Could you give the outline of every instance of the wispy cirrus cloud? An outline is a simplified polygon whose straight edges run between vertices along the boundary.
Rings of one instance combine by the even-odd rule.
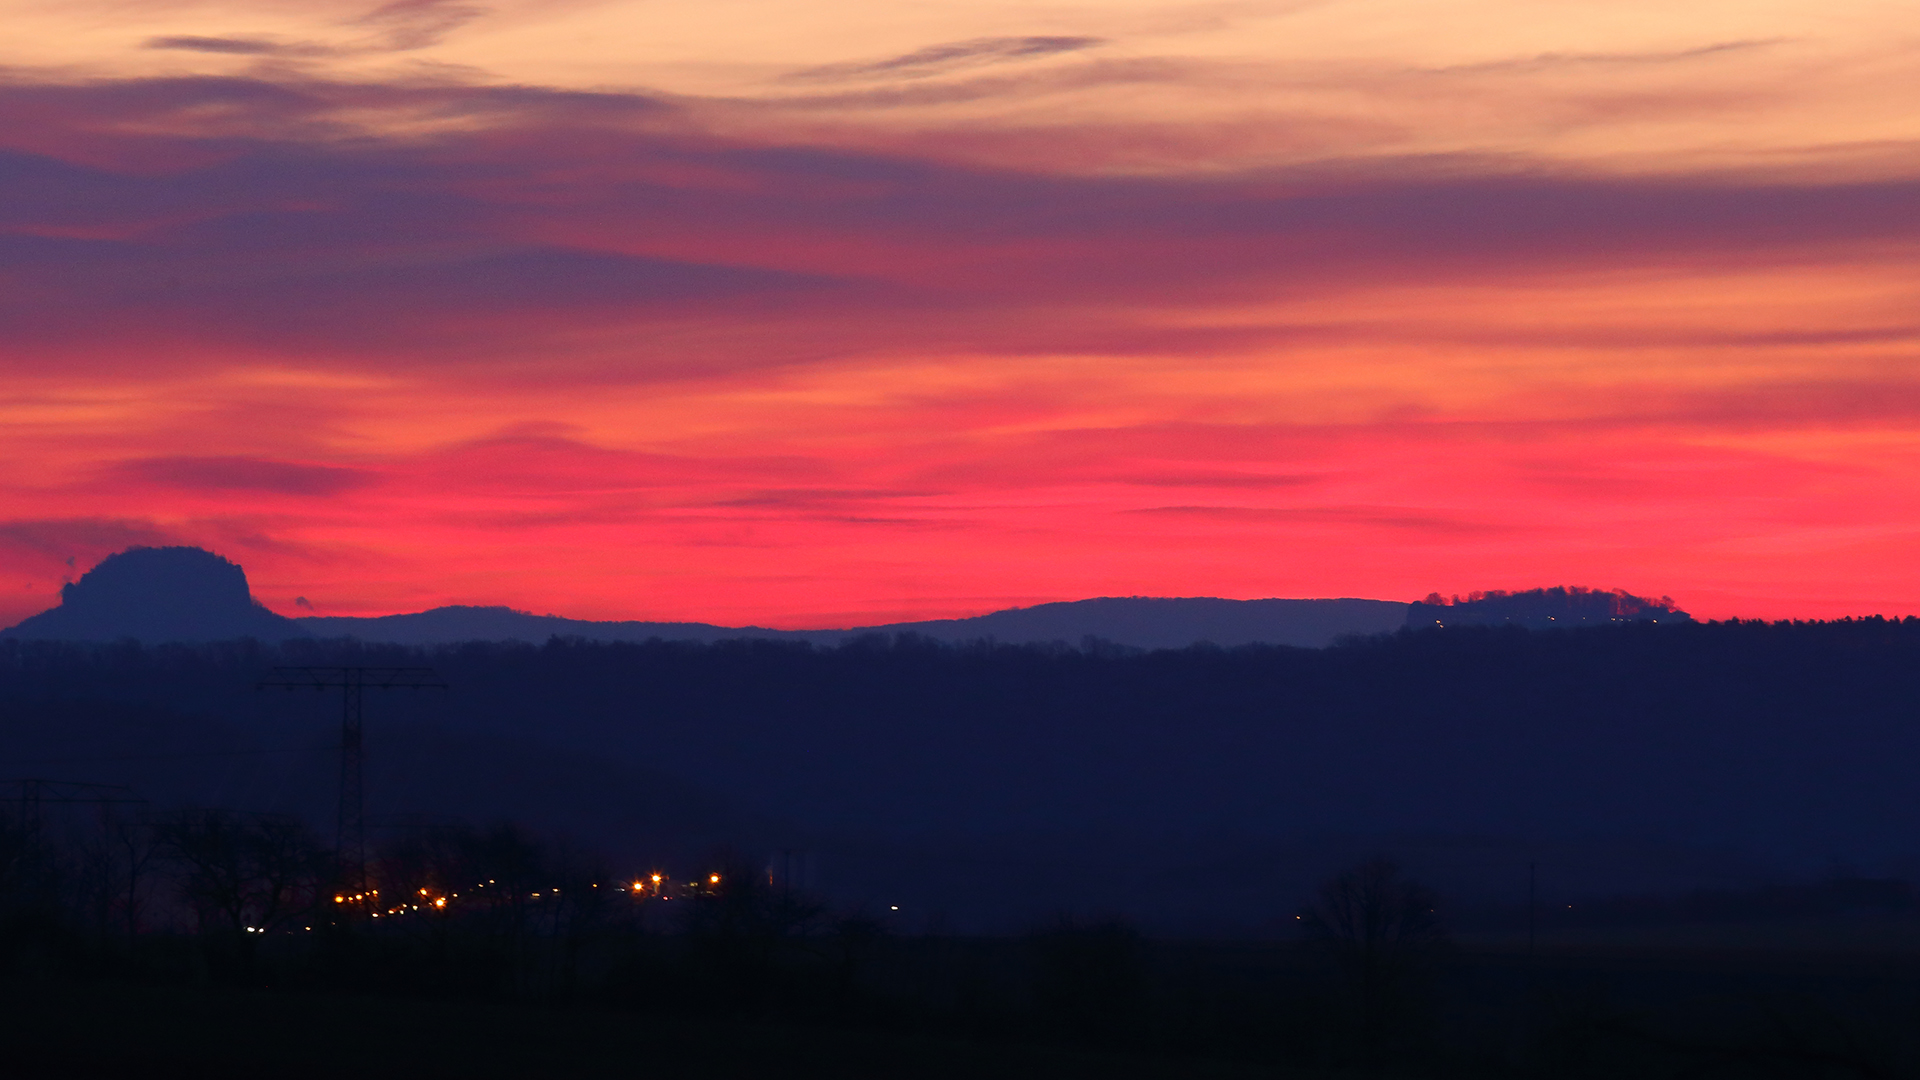
[[[1713,42],[1679,49],[1630,52],[1554,52],[1431,68],[1435,72],[1478,72],[1497,71],[1524,72],[1591,65],[1608,66],[1623,65],[1630,66],[1671,65],[1770,48],[1791,43],[1791,38],[1770,38]]]
[[[168,456],[144,458],[116,463],[106,469],[106,478],[115,483],[212,493],[252,492],[300,496],[331,496],[377,483],[378,475],[364,470],[332,465],[319,465],[236,456],[193,457]]]
[[[147,49],[182,51],[243,56],[283,56],[306,57],[336,55],[337,49],[308,42],[281,42],[259,37],[230,37],[187,35],[171,35],[148,38],[144,44]]]
[[[1129,512],[1224,521],[1249,524],[1330,525],[1345,528],[1355,527],[1454,539],[1464,536],[1514,532],[1521,527],[1512,523],[1498,523],[1435,515],[1405,507],[1342,506],[1304,506],[1282,507],[1231,505],[1169,505],[1140,508]]]
[[[876,60],[823,65],[789,73],[783,77],[792,82],[832,82],[862,79],[920,79],[963,69],[1087,50],[1106,43],[1103,38],[1091,36],[1054,35],[980,38],[925,46],[907,53]]]
[[[392,0],[353,20],[353,25],[371,28],[383,36],[375,47],[390,51],[410,51],[428,48],[441,42],[452,32],[487,14],[488,8],[458,0]]]
[[[394,0],[344,23],[350,33],[336,41],[286,40],[272,36],[249,34],[218,35],[166,34],[147,37],[142,44],[145,49],[206,54],[298,60],[336,59],[370,55],[416,52],[441,44],[452,32],[489,13],[488,8],[453,0]]]

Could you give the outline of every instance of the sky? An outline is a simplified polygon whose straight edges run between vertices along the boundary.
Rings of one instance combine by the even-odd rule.
[[[0,604],[0,626],[55,604],[60,584],[131,544],[198,544],[243,564],[259,599],[282,614],[374,615],[465,602],[569,615],[811,628],[951,616],[1095,595],[1382,598],[1567,584],[1667,595],[1698,617],[1818,618],[1920,610],[1920,18],[1908,0],[1467,0],[896,2],[800,0],[276,0],[0,0]]]

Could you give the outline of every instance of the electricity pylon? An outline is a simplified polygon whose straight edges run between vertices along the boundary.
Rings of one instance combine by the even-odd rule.
[[[447,689],[447,685],[430,667],[307,666],[303,667],[275,667],[269,677],[258,683],[256,689],[276,688],[325,690],[331,688],[343,689],[343,721],[341,741],[340,787],[336,835],[339,885],[367,894],[363,773],[363,701],[365,689]]]

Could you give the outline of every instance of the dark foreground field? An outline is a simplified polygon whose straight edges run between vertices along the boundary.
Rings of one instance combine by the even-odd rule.
[[[0,1053],[9,1076],[383,1077],[517,1077],[603,1074],[744,1077],[1453,1078],[1536,1080],[1830,1080],[1920,1076],[1920,953],[1870,945],[1916,928],[1855,926],[1859,949],[1820,929],[1759,925],[1711,929],[1690,944],[1683,933],[1543,942],[1532,958],[1515,942],[1458,941],[1420,977],[1398,983],[1371,1033],[1360,1030],[1351,986],[1329,973],[1313,949],[1281,943],[1135,943],[1130,966],[1094,951],[1074,984],[1045,973],[1045,944],[1032,939],[903,939],[877,943],[853,1008],[820,984],[752,1005],[677,997],[687,973],[669,961],[636,969],[652,992],[609,984],[569,1001],[320,989],[292,974],[247,987],[202,978],[81,978],[16,973],[0,983]]]
[[[0,994],[6,1075],[26,1077],[171,1076],[219,1078],[365,1078],[657,1076],[697,1077],[980,1078],[1232,1078],[1272,1076],[1272,1071],[1237,1063],[1032,1044],[967,1041],[937,1036],[608,1010],[135,985],[77,984],[56,987],[9,985]]]

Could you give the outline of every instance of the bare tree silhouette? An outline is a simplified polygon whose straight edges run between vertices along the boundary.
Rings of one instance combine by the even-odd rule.
[[[286,815],[244,814],[220,810],[189,810],[173,815],[158,826],[158,835],[169,856],[182,867],[181,886],[216,961],[234,961],[242,973],[250,969],[259,937],[281,930],[316,907],[329,865],[327,851],[300,820]]]
[[[1402,875],[1395,863],[1379,858],[1343,871],[1322,884],[1315,901],[1301,913],[1309,932],[1329,955],[1362,1052],[1376,1054],[1402,1030],[1418,1002],[1421,977],[1446,938],[1437,914],[1437,897],[1432,891]]]

